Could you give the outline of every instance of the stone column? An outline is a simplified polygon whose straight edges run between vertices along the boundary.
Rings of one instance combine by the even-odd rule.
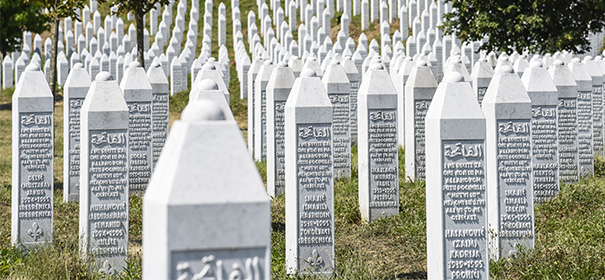
[[[490,258],[496,260],[514,255],[519,251],[519,247],[530,249],[534,247],[535,240],[532,177],[531,120],[531,101],[519,77],[510,66],[506,65],[500,68],[500,72],[495,74],[486,92],[482,107],[486,120],[486,142],[485,147],[487,176],[487,184],[490,242]]]
[[[365,221],[373,222],[379,219],[399,214],[399,187],[397,125],[397,92],[391,81],[388,73],[379,61],[374,61],[365,75],[359,90],[358,109],[359,123],[358,142],[359,188],[359,200],[361,216]]]
[[[579,174],[580,178],[592,176],[594,172],[593,130],[593,104],[592,95],[593,85],[591,76],[585,66],[578,58],[574,58],[569,65],[572,74],[577,85],[577,92],[578,96],[577,103],[578,150]]]
[[[272,73],[274,66],[271,61],[267,60],[261,67],[255,80],[254,115],[254,158],[259,161],[266,160],[266,121],[266,88]]]
[[[424,60],[418,60],[416,65],[412,70],[405,86],[405,123],[404,128],[408,137],[405,138],[406,155],[405,162],[406,177],[414,181],[421,181],[425,180],[426,166],[425,143],[425,120],[426,114],[437,88],[437,83],[430,68]]]
[[[540,60],[530,62],[529,68],[526,68],[522,77],[522,81],[529,96],[532,102],[531,136],[532,156],[532,165],[533,193],[534,203],[541,203],[553,197],[559,193],[559,178],[557,140],[557,132],[558,128],[557,115],[558,95],[556,86],[547,71],[542,65]]]
[[[272,73],[267,86],[266,102],[267,124],[267,192],[272,198],[285,193],[285,169],[284,165],[285,161],[285,148],[284,144],[285,138],[284,121],[285,111],[285,104],[296,79],[292,70],[285,62],[280,62]]]
[[[334,270],[334,183],[332,143],[333,139],[332,126],[332,107],[326,91],[321,81],[313,70],[305,69],[296,80],[286,103],[285,114],[285,132],[286,220],[286,267],[287,273],[322,274],[329,276]]]
[[[271,226],[270,203],[257,169],[246,150],[246,146],[236,122],[225,119],[225,115],[219,107],[211,101],[203,100],[191,103],[184,110],[180,121],[174,123],[163,153],[157,164],[157,170],[152,179],[143,201],[143,278],[184,279],[212,277],[216,279],[269,279],[271,272]]]
[[[81,188],[80,195],[79,228],[80,252],[83,257],[90,256],[95,262],[94,269],[105,275],[116,275],[127,265],[129,210],[128,198],[129,194],[129,158],[128,143],[129,115],[128,108],[120,88],[108,72],[101,72],[92,84],[81,109],[81,147],[80,176]]]
[[[322,79],[324,85],[327,90],[328,96],[332,104],[333,112],[333,156],[334,172],[335,178],[351,178],[351,136],[350,132],[351,128],[350,113],[350,83],[344,69],[339,60],[333,59],[327,68]]]
[[[66,81],[64,88],[64,120],[63,129],[64,133],[63,140],[64,144],[63,155],[64,159],[63,172],[63,202],[79,201],[80,185],[80,112],[82,105],[90,87],[91,79],[81,63],[77,63],[71,71]]]
[[[129,187],[131,193],[142,194],[147,187],[151,175],[153,162],[152,149],[152,108],[153,90],[145,71],[137,61],[131,62],[122,79],[120,86],[127,104],[129,112],[128,143],[128,165]]]
[[[54,123],[53,115],[54,103],[52,94],[44,75],[37,64],[30,64],[21,75],[12,97],[12,204],[11,245],[29,247],[53,242],[53,201]]]
[[[429,279],[449,279],[462,278],[489,279],[489,267],[487,231],[485,153],[485,118],[470,86],[459,72],[452,72],[447,74],[439,85],[426,116],[426,160],[427,168],[426,191],[427,226],[427,270]],[[461,205],[476,205],[472,207],[465,207]]]
[[[153,167],[156,164],[162,150],[168,134],[169,126],[169,85],[168,80],[162,69],[161,64],[156,61],[149,66],[149,70],[147,71],[147,75],[152,88],[152,147]]]
[[[577,85],[571,72],[567,66],[560,60],[555,60],[549,68],[549,73],[553,80],[558,92],[557,125],[559,165],[559,175],[561,183],[574,183],[579,180],[578,167],[578,130],[577,107]]]

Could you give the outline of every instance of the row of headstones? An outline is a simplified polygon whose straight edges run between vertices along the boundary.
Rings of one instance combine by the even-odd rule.
[[[500,120],[495,128],[502,136],[494,146],[499,154],[491,156],[497,159],[502,168],[495,168],[497,184],[523,186],[522,191],[503,191],[494,198],[504,201],[506,205],[496,211],[507,212],[506,221],[496,221],[492,224],[513,226],[533,217],[532,203],[544,201],[558,193],[560,166],[563,182],[570,183],[577,182],[577,178],[592,175],[594,151],[603,151],[602,143],[593,147],[591,128],[595,127],[594,139],[602,138],[602,110],[602,100],[603,74],[596,60],[586,57],[584,66],[578,59],[572,61],[570,70],[560,60],[551,65],[551,79],[539,59],[534,59],[532,68],[528,68],[521,84],[520,73],[513,72],[513,68],[502,60],[496,66],[497,72],[511,76],[504,83],[497,79],[491,87],[497,89],[482,88],[473,83],[479,91],[474,93],[477,104],[481,103],[485,93],[498,92],[499,88],[516,88],[526,86],[527,90],[536,100],[531,111],[525,112],[534,119],[521,122],[512,117],[507,120]],[[295,76],[293,70],[284,70],[284,62],[274,70],[271,61],[266,61],[260,68],[255,80],[253,98],[264,100],[255,102],[249,108],[254,111],[253,131],[249,132],[257,142],[252,142],[255,157],[262,158],[261,147],[267,145],[268,179],[268,190],[271,196],[278,194],[279,186],[285,184],[287,197],[287,183],[279,183],[281,179],[287,182],[288,150],[284,150],[284,133],[287,140],[288,131],[283,132],[285,95],[291,88]],[[405,138],[399,142],[413,152],[406,159],[407,175],[413,179],[425,179],[424,118],[437,86],[436,80],[426,62],[420,61],[407,80],[404,93],[398,95],[397,107],[407,110],[395,110],[401,122],[405,122],[404,129],[410,137]],[[339,62],[331,64],[323,77],[324,88],[333,106],[333,138],[339,138],[337,130],[351,123],[343,120],[342,110],[351,109],[345,101],[343,106],[337,103],[348,100],[346,87],[348,83],[344,69],[337,76],[333,70]],[[533,231],[533,225],[527,228],[524,223],[517,231],[509,230],[504,235],[511,240],[521,236],[532,237],[533,233],[523,232],[527,230]],[[453,145],[450,151],[452,155],[463,152],[470,156],[480,156],[483,150],[462,150],[461,146]],[[395,164],[394,174],[382,174],[389,168],[377,169],[368,177],[381,179],[397,177]],[[600,101],[584,103],[582,112],[567,107],[583,102],[577,96]],[[479,71],[494,74],[487,60],[482,59]],[[337,167],[339,155],[336,151],[333,155],[334,177],[342,176]],[[458,173],[454,164],[448,176],[473,175],[473,171],[462,171]],[[459,60],[452,63],[449,73],[465,67]],[[364,180],[360,180],[360,208],[365,219],[362,199]],[[462,221],[466,215],[462,209],[451,209]],[[362,142],[360,137],[360,166],[365,166]],[[584,120],[584,125],[572,123],[575,115]],[[503,105],[504,113],[517,110]],[[573,150],[579,142],[572,139],[584,139],[577,150]],[[491,75],[488,80],[480,80],[483,85],[490,85]],[[297,130],[302,136],[312,130]],[[470,87],[470,79],[459,74]],[[266,132],[255,132],[264,124]],[[601,112],[593,115],[590,111],[592,107]],[[519,243],[517,239],[504,252]],[[339,148],[337,140],[333,145],[335,151]],[[307,62],[303,70],[312,69]],[[375,184],[385,186],[387,180]],[[318,155],[304,159],[323,158]],[[266,145],[261,141],[266,133]],[[316,92],[319,88],[312,88],[309,92]],[[557,105],[561,116],[557,119]],[[366,114],[359,109],[359,116]],[[360,179],[364,170],[360,167]],[[388,196],[379,196],[376,191],[376,197],[383,198]],[[460,194],[458,198],[469,198]],[[486,75],[478,72],[477,77]],[[378,143],[389,142],[382,139]],[[383,163],[385,158],[377,158]],[[309,170],[319,170],[315,166]],[[466,184],[473,182],[461,180]],[[301,181],[307,182],[308,177]],[[458,182],[453,179],[450,183]],[[534,132],[530,138],[530,131]]]
[[[106,72],[101,72],[91,86],[89,75],[80,64],[76,64],[68,79],[65,89],[64,122],[64,201],[80,201],[80,248],[83,253],[89,253],[106,263],[113,263],[119,260],[122,267],[126,256],[128,237],[128,193],[143,193],[147,186],[155,163],[162,149],[168,133],[168,82],[159,64],[154,64],[147,73],[137,62],[132,62],[120,85]],[[12,244],[27,247],[53,242],[53,152],[54,148],[53,117],[54,100],[49,87],[38,64],[32,63],[26,69],[18,83],[13,98],[13,176]]]

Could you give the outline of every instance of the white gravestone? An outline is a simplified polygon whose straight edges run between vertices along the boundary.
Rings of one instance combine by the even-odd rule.
[[[481,106],[486,91],[489,84],[494,74],[493,70],[490,64],[484,56],[475,64],[471,74],[472,86],[475,93],[478,101]]]
[[[158,162],[157,170],[152,179],[143,201],[143,279],[255,279],[270,279],[271,269],[271,226],[270,203],[257,169],[246,150],[245,142],[235,121],[226,120],[221,109],[210,101],[198,101],[187,106],[183,112],[181,120],[174,123],[163,153]]]
[[[227,102],[224,94],[220,87],[215,80],[211,79],[203,79],[196,83],[195,89],[192,89],[189,95],[189,103],[194,103],[199,100],[206,99],[213,101],[224,112],[226,120],[233,120],[235,119]]]
[[[532,177],[531,120],[531,101],[518,75],[513,70],[511,66],[505,65],[494,75],[483,100],[482,107],[486,120],[486,142],[485,147],[487,176],[488,212],[488,217],[490,237],[490,258],[496,260],[515,255],[521,247],[531,249],[534,245],[534,219]]]
[[[350,83],[344,68],[338,59],[333,59],[324,73],[322,80],[332,104],[333,112],[333,165],[335,178],[351,178],[351,138],[350,129],[351,125],[350,116]]]
[[[128,146],[129,189],[131,193],[136,194],[144,193],[151,176],[153,160],[152,151],[152,100],[153,98],[152,87],[144,69],[136,61],[131,63],[125,73],[120,85],[122,91],[128,107],[129,113]]]
[[[489,279],[488,239],[487,234],[485,156],[485,143],[486,129],[484,116],[471,87],[459,72],[452,72],[447,74],[439,85],[426,116],[426,144],[427,168],[426,191],[427,223],[427,270],[429,279]]]
[[[152,64],[147,72],[147,75],[152,88],[152,146],[153,166],[155,166],[166,141],[169,129],[169,85],[168,80],[162,69],[161,64],[157,61]]]
[[[101,72],[92,84],[81,109],[81,153],[80,170],[84,170],[80,175],[81,189],[80,193],[79,232],[80,245],[79,250],[83,257],[88,256],[92,257],[96,263],[95,269],[106,275],[116,275],[126,266],[128,246],[129,207],[128,202],[129,191],[128,184],[128,140],[129,114],[127,106],[117,82],[112,81],[109,72]]]
[[[354,61],[349,57],[345,57],[342,63],[348,78],[350,85],[350,96],[349,94],[350,102],[350,136],[352,144],[357,144],[358,126],[357,106],[358,100],[358,93],[360,81],[360,75],[358,71]]]
[[[577,104],[578,136],[578,159],[579,177],[590,177],[594,172],[594,163],[593,138],[593,117],[592,92],[593,90],[592,79],[584,64],[581,63],[579,59],[575,58],[570,62],[569,67],[577,85],[577,91],[578,95]]]
[[[37,65],[31,64],[23,72],[12,97],[12,205],[11,244],[27,247],[45,244],[53,242],[53,158],[54,143],[53,130],[54,126],[53,115],[54,104],[53,97],[45,77]]]
[[[423,181],[426,177],[425,133],[425,117],[436,90],[437,88],[437,83],[429,66],[425,61],[419,60],[416,65],[412,70],[407,80],[405,91],[405,124],[404,128],[406,131],[405,145],[406,149],[405,166],[406,176],[413,181]]]
[[[397,125],[397,91],[392,83],[388,73],[380,63],[374,63],[365,74],[359,90],[358,103],[359,128],[358,133],[359,195],[360,210],[362,219],[372,222],[378,219],[399,214],[399,181],[398,158]]]
[[[285,161],[285,148],[284,144],[285,138],[284,121],[285,111],[285,105],[296,78],[291,68],[288,68],[284,61],[276,66],[271,76],[267,88],[266,100],[267,116],[267,192],[272,198],[285,193],[285,169],[284,165]]]
[[[64,122],[63,126],[64,130],[64,161],[63,176],[64,180],[63,185],[63,202],[79,201],[80,185],[80,116],[80,112],[82,105],[90,87],[91,81],[90,77],[81,63],[77,63],[71,71],[66,81],[64,89]]]
[[[332,160],[332,107],[325,89],[321,81],[313,70],[305,69],[296,80],[286,103],[285,114],[285,146],[286,206],[285,210],[286,224],[286,267],[287,273],[292,274],[299,272],[307,274],[321,274],[329,276],[334,271],[334,180]]]
[[[266,114],[266,89],[270,79],[274,66],[270,60],[266,60],[261,67],[255,80],[254,113],[254,158],[259,161],[266,160],[266,121],[267,123]]]
[[[578,169],[578,130],[577,107],[577,85],[571,72],[567,66],[561,60],[556,60],[550,65],[549,72],[558,92],[557,119],[557,125],[559,164],[559,177],[561,183],[573,183],[577,182],[579,178]]]
[[[254,138],[255,134],[254,125],[254,109],[256,96],[257,96],[255,87],[256,85],[255,81],[259,71],[262,66],[264,62],[259,58],[255,58],[250,67],[248,74],[248,105],[247,109],[248,115],[248,123],[247,132],[248,148],[251,155],[254,155]]]
[[[522,77],[522,81],[529,96],[532,102],[531,134],[533,194],[534,203],[541,203],[553,197],[559,193],[559,178],[557,142],[557,112],[558,98],[557,89],[547,70],[543,67],[541,61],[532,61],[525,70]]]
[[[592,81],[592,89],[593,129],[593,146],[594,154],[604,155],[603,123],[603,73],[598,63],[589,56],[584,58],[584,63],[589,74],[590,74]]]
[[[7,56],[5,56],[3,61],[2,64],[2,81],[3,89],[13,88],[13,64],[12,60],[8,54]]]

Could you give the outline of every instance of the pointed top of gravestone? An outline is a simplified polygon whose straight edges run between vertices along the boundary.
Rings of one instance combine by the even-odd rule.
[[[206,99],[201,99],[188,104],[183,111],[181,116],[181,120],[186,122],[207,121],[216,121],[225,120],[225,114],[217,104],[213,101]]]
[[[410,73],[410,74],[405,85],[406,91],[409,87],[411,93],[413,88],[437,88],[437,82],[427,62],[422,60],[418,60]]]
[[[531,105],[531,100],[519,76],[515,73],[510,65],[502,65],[499,72],[493,77],[486,91],[482,104],[484,111],[489,110],[495,110],[495,119],[521,119],[530,118],[531,110],[529,106]],[[523,107],[527,104],[527,108]]]
[[[73,69],[80,69],[84,68],[84,67],[82,63],[76,63],[73,67]]]
[[[30,71],[40,71],[40,68],[38,64],[36,63],[30,63],[25,69],[25,71],[29,72]]]
[[[202,90],[218,90],[219,88],[218,84],[213,80],[211,79],[203,79],[200,83],[199,89]]]
[[[543,66],[543,64],[541,60],[539,59],[532,59],[532,60],[529,65],[529,68],[542,68]]]
[[[277,65],[278,68],[283,68],[288,67],[288,65],[287,61],[280,61]]]
[[[574,58],[569,65],[572,74],[577,84],[577,91],[592,91],[592,78],[587,69],[585,65],[581,62],[579,58]]]
[[[300,74],[300,77],[310,78],[311,77],[317,77],[317,73],[313,69],[307,68],[305,70],[304,68]]]
[[[559,98],[572,97],[570,98],[577,97],[577,85],[569,67],[567,67],[563,61],[559,60],[555,60],[551,65],[548,70],[557,88],[559,94]]]
[[[216,66],[214,64],[210,63],[205,63],[202,67],[203,70],[216,70]]]
[[[426,125],[429,130],[435,123],[439,123],[438,128],[442,140],[484,139],[485,135],[485,118],[476,96],[470,85],[465,79],[462,73],[455,71],[451,71],[446,74],[436,91],[426,115]],[[470,121],[475,121],[475,129],[465,129]],[[461,120],[467,123],[463,128],[462,123],[450,120]]]
[[[524,86],[532,101],[532,103],[542,105],[556,105],[558,100],[557,88],[546,68],[542,67],[542,63],[538,60],[534,60],[523,74],[521,79]]]
[[[112,80],[112,77],[110,73],[105,71],[98,73],[95,78],[95,81],[108,81]]]

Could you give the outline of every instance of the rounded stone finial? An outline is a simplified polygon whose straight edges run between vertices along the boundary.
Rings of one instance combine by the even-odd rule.
[[[337,59],[332,59],[330,63],[332,65],[340,65],[340,61],[336,60]]]
[[[421,59],[420,59],[416,61],[415,65],[418,67],[426,67],[428,66],[427,62]]]
[[[190,122],[195,121],[208,121],[225,120],[225,114],[218,105],[214,102],[210,100],[206,99],[202,99],[188,104],[183,111],[181,116],[181,120]]]
[[[571,63],[580,63],[581,61],[579,58],[575,57],[571,60]]]
[[[208,60],[208,61],[213,62],[217,61],[216,60],[216,58],[212,57],[211,56]]]
[[[112,77],[110,73],[106,71],[104,71],[99,73],[98,73],[95,78],[95,81],[108,81],[112,80]]]
[[[203,70],[216,70],[216,66],[214,64],[210,63],[205,63],[202,67]]]
[[[312,69],[309,68],[305,69],[300,73],[301,78],[302,77],[308,77],[306,78],[313,77],[317,77],[317,73]]]
[[[462,74],[456,71],[452,71],[445,76],[445,81],[448,83],[455,83],[464,82],[464,78]]]
[[[204,80],[200,81],[200,89],[203,90],[217,90],[219,89],[218,85],[214,80],[210,79],[202,79]]]
[[[586,56],[586,58],[585,56],[583,60],[585,61],[589,61],[593,60],[593,57],[591,56]]]
[[[377,62],[375,62],[370,65],[370,70],[383,70],[384,68],[382,64],[383,63]]]
[[[159,68],[161,67],[161,63],[157,61],[154,61],[151,66],[153,68]]]
[[[280,61],[277,65],[278,68],[284,68],[288,66],[287,62],[285,61]]]
[[[25,69],[25,71],[29,72],[32,71],[40,71],[40,68],[38,64],[34,62],[32,63],[30,63]]]
[[[563,61],[558,59],[556,60],[551,64],[557,66],[561,66],[565,65]]]
[[[129,66],[131,68],[141,67],[141,65],[138,61],[134,61],[130,63]]]
[[[273,62],[270,60],[266,60],[265,62],[264,60],[264,65],[273,65]]]
[[[83,64],[81,63],[76,63],[73,68],[77,69],[81,69],[84,68]]]
[[[539,68],[543,67],[543,65],[541,61],[542,60],[537,59],[536,60],[532,60],[530,63],[529,67],[532,68]]]
[[[512,67],[508,65],[503,65],[500,69],[500,73],[505,74],[514,74],[514,71]]]

